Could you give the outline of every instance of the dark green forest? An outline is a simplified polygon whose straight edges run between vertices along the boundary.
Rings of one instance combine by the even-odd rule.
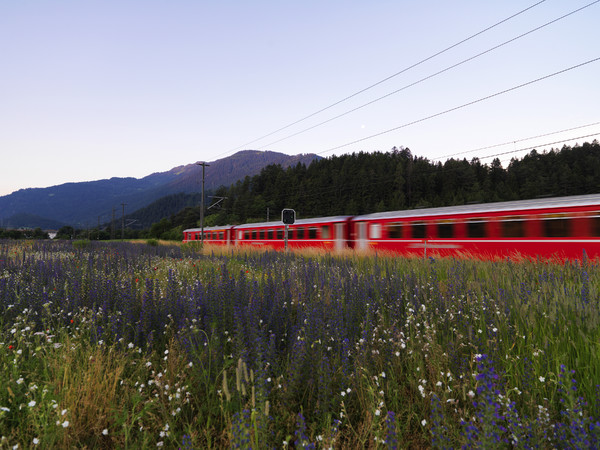
[[[222,207],[206,216],[206,226],[265,221],[268,207],[271,220],[278,220],[282,208],[295,208],[298,218],[337,215],[353,215],[392,210],[445,206],[557,196],[565,196],[600,192],[600,143],[594,142],[540,153],[534,150],[521,159],[513,159],[505,169],[497,158],[487,165],[476,159],[450,159],[442,163],[413,155],[408,148],[393,148],[390,152],[356,153],[332,157],[313,162],[307,167],[301,164],[285,169],[276,165],[267,166],[258,176],[248,177],[228,188],[221,187],[216,195],[227,197]]]

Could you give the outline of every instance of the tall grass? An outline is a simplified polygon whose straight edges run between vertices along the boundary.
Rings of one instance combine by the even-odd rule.
[[[121,243],[75,245],[68,242],[0,243],[0,385],[0,447],[179,448],[412,448],[419,447],[454,448],[555,447],[592,448],[599,445],[600,431],[600,347],[599,311],[600,271],[596,261],[554,263],[436,259],[405,259],[382,256],[307,254],[200,249],[191,247]]]

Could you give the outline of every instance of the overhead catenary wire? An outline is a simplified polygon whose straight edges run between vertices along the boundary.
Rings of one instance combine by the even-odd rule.
[[[484,51],[474,55],[459,62],[451,65],[441,70],[406,85],[398,89],[377,98],[347,111],[311,126],[261,146],[259,149],[263,149],[314,129],[357,111],[382,100],[408,89],[467,63],[507,45],[568,17],[585,9],[595,4],[600,2],[600,0],[596,0],[590,3],[539,26],[503,42]]]
[[[282,127],[260,137],[245,143],[235,148],[217,155],[219,157],[243,148],[293,126],[330,109],[355,97],[398,76],[431,60],[469,41],[526,12],[538,6],[547,0],[541,0],[479,31],[409,66],[362,89],[312,113]]]
[[[493,98],[522,88],[533,84],[559,75],[595,62],[600,61],[600,56],[586,61],[547,75],[538,78],[504,90],[485,96],[434,114],[429,115],[413,121],[373,134],[356,140],[327,149],[317,153],[319,155],[333,151],[359,143],[395,131],[438,117],[461,109]]]
[[[492,145],[478,148],[438,157],[432,158],[432,160],[443,160],[457,156],[463,155],[489,149],[517,143],[548,136],[563,133],[593,126],[600,124],[600,121],[588,124],[552,132],[538,135],[530,137],[513,140],[502,143]],[[478,157],[481,159],[490,157],[488,156]]]

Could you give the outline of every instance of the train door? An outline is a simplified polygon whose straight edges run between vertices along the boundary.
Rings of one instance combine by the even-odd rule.
[[[335,223],[335,234],[334,238],[335,246],[335,250],[342,250],[345,246],[345,223]]]
[[[358,222],[357,225],[357,244],[356,248],[359,250],[363,250],[367,249],[368,244],[367,235],[367,222]]]

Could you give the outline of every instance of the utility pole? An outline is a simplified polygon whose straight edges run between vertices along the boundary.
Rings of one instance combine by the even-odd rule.
[[[199,162],[195,164],[202,166],[202,182],[201,205],[200,211],[201,233],[201,243],[203,246],[204,240],[204,194],[205,172],[205,167],[210,165],[205,162]]]
[[[121,203],[122,207],[122,234],[121,238],[123,241],[124,237],[124,230],[125,226],[124,221],[124,213],[126,204],[125,203]]]

